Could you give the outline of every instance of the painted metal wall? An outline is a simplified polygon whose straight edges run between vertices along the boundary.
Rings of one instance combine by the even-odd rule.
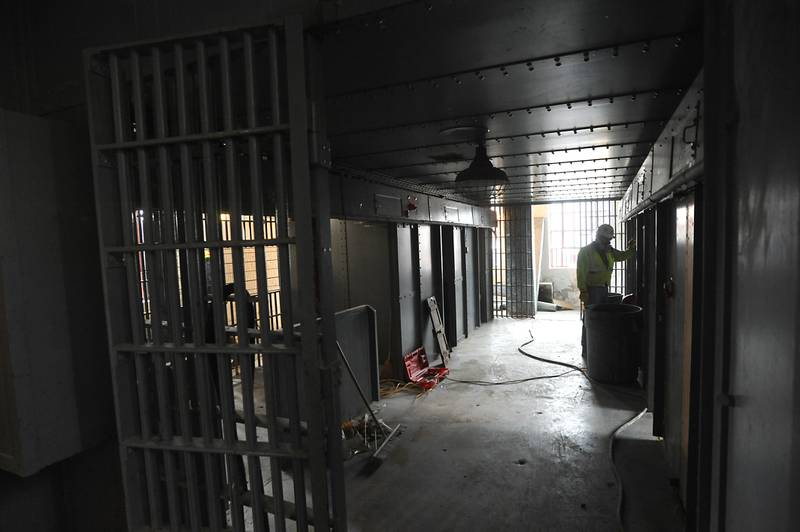
[[[464,289],[466,313],[466,333],[467,335],[479,325],[479,315],[478,300],[479,296],[477,288],[477,260],[476,229],[470,228],[464,228],[463,232],[464,246]]]
[[[341,310],[360,305],[368,305],[376,309],[378,328],[379,361],[382,363],[387,360],[391,352],[392,338],[392,315],[393,311],[392,296],[392,279],[390,231],[395,224],[361,222],[357,221],[331,220],[332,244],[331,252],[333,265],[336,309]]]
[[[394,333],[392,339],[392,368],[403,368],[403,355],[411,352],[421,345],[421,321],[422,309],[419,303],[419,295],[420,291],[418,262],[414,260],[416,255],[414,248],[415,232],[410,225],[398,224],[391,227],[392,265],[393,274],[392,289],[393,321],[392,325]]]
[[[719,530],[793,530],[800,521],[800,438],[800,360],[798,328],[800,321],[800,285],[797,266],[800,261],[800,160],[797,153],[800,137],[798,128],[800,77],[796,65],[785,62],[786,53],[800,49],[800,6],[791,0],[759,4],[730,1],[712,5],[721,16],[707,22],[707,33],[721,39],[709,53],[714,69],[707,99],[715,103],[707,137],[716,147],[709,165],[715,191],[725,202],[718,222],[725,231],[723,254],[718,255],[718,310],[721,321],[716,330],[720,337],[718,357],[716,448],[718,459],[713,477],[718,481],[712,527]]]
[[[702,70],[682,99],[644,160],[632,182],[621,200],[620,215],[624,218],[649,207],[667,191],[700,178],[702,171],[705,154],[704,130],[705,124],[703,104],[704,98],[704,78]]]
[[[417,237],[416,256],[419,266],[419,299],[418,304],[421,309],[421,344],[425,349],[432,363],[438,363],[440,359],[431,321],[426,302],[428,298],[437,296],[437,275],[441,280],[441,270],[438,266],[438,262],[434,260],[434,249],[432,239],[432,230],[438,230],[438,226],[433,227],[429,225],[419,225],[415,226]]]
[[[461,339],[465,337],[465,310],[464,287],[462,233],[459,228],[445,226],[441,228],[442,236],[443,297],[444,319],[446,334],[451,346],[456,346]]]
[[[695,300],[694,286],[695,203],[693,194],[668,202],[660,212],[664,214],[668,241],[661,241],[660,246],[664,260],[662,271],[661,296],[663,303],[659,308],[661,319],[657,333],[661,339],[659,354],[663,359],[656,367],[663,370],[655,374],[664,390],[663,404],[663,436],[671,476],[679,481],[681,498],[686,502],[689,457],[690,421],[694,415],[691,402],[693,327],[693,314],[700,311],[699,299]]]

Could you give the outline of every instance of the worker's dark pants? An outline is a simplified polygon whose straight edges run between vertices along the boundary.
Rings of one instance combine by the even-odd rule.
[[[593,304],[606,303],[608,300],[608,286],[588,286],[588,299],[586,303],[586,307]],[[586,329],[584,324],[582,322],[582,336],[581,340],[582,352],[582,356],[586,358]],[[582,315],[581,318],[583,322],[585,314],[585,309]]]

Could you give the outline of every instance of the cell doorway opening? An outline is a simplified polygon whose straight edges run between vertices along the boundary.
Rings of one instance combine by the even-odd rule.
[[[495,317],[531,317],[538,310],[580,310],[580,295],[576,275],[577,259],[580,249],[594,242],[597,228],[604,223],[615,228],[615,237],[612,246],[623,251],[627,246],[625,226],[618,217],[619,200],[594,200],[590,201],[562,202],[527,206],[498,206],[493,209],[497,217],[497,225],[492,235],[492,308]],[[614,262],[608,289],[610,293],[625,294],[625,261]]]

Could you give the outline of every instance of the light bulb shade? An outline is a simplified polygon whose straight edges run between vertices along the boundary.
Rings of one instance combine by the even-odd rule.
[[[494,167],[488,157],[484,146],[478,146],[473,160],[468,168],[457,174],[455,182],[459,184],[467,183],[472,184],[484,184],[491,185],[508,183],[508,177],[504,171]]]

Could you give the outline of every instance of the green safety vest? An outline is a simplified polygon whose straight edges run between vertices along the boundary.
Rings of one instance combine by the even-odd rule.
[[[577,259],[577,265],[576,272],[578,289],[582,292],[587,292],[589,286],[609,286],[613,272],[614,262],[626,260],[634,255],[635,247],[624,251],[617,250],[612,247],[605,253],[605,260],[603,260],[603,256],[594,243],[580,249]]]

